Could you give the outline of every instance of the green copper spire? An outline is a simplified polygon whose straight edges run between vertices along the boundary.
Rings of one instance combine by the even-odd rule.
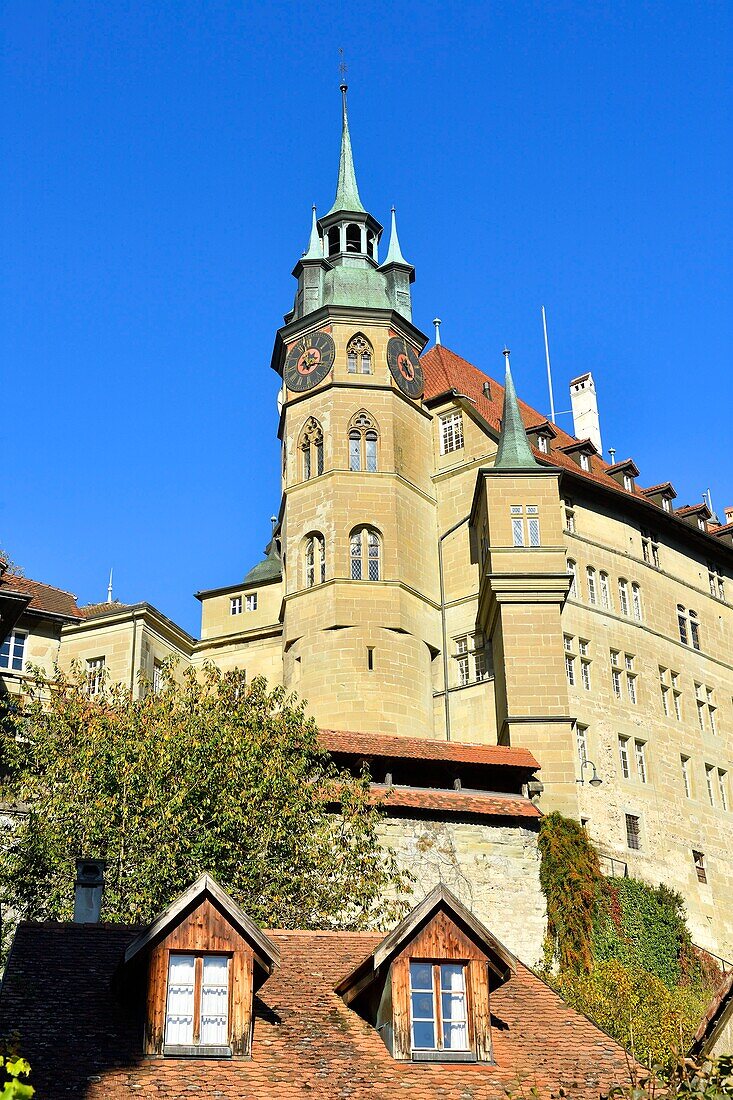
[[[394,205],[391,209],[391,232],[388,252],[383,266],[392,263],[398,263],[406,266],[410,266],[402,254],[399,240],[397,232],[395,208]]]
[[[341,149],[337,190],[335,200],[329,214],[341,211],[361,212],[366,213],[360,199],[356,179],[348,124],[347,103],[347,85],[343,82],[340,87],[342,95],[342,130]]]
[[[315,259],[319,260],[323,260],[323,249],[317,226],[316,211],[316,206],[312,205],[312,226],[308,248],[302,259],[311,260]]]
[[[532,453],[521,418],[510,367],[509,350],[505,348],[503,353],[506,360],[505,387],[501,430],[498,449],[494,464],[494,469],[518,470],[523,469],[535,469],[540,468]]]

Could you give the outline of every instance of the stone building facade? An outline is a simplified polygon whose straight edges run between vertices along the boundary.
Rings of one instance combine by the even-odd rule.
[[[201,639],[191,639],[148,605],[99,609],[61,628],[60,664],[104,657],[111,676],[134,683],[144,653],[152,683],[155,662],[175,653],[179,671],[210,659],[224,669],[238,667],[298,693],[323,729],[352,733],[351,760],[384,758],[357,740],[413,738],[437,747],[421,761],[406,753],[393,784],[424,791],[417,818],[406,807],[386,821],[385,833],[429,885],[444,877],[496,928],[510,888],[527,919],[526,943],[511,946],[532,963],[540,956],[541,902],[536,880],[536,820],[460,800],[468,787],[452,769],[449,745],[503,746],[510,775],[512,751],[527,750],[541,767],[511,782],[472,773],[471,790],[562,811],[584,821],[610,873],[628,873],[682,892],[695,942],[727,959],[733,958],[733,875],[729,855],[733,833],[733,513],[720,522],[705,503],[677,508],[671,482],[643,488],[634,462],[604,460],[594,382],[587,374],[570,384],[578,437],[568,434],[516,398],[507,352],[503,384],[438,343],[432,347],[412,319],[410,289],[415,272],[402,253],[393,216],[387,258],[379,262],[382,228],[362,204],[353,165],[344,91],[341,157],[336,200],[326,216],[313,219],[309,245],[294,267],[295,303],[277,334],[271,363],[282,379],[278,432],[282,447],[282,500],[265,558],[239,582],[197,594],[202,610]],[[431,809],[427,792],[441,789],[454,808]],[[511,868],[500,893],[492,859]],[[425,771],[427,757],[441,761],[441,768]]]

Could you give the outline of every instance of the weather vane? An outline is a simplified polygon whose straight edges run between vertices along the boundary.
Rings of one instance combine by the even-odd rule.
[[[346,88],[346,82],[347,66],[344,59],[344,53],[343,48],[339,48],[338,52],[340,57],[339,68],[341,83],[341,88]]]

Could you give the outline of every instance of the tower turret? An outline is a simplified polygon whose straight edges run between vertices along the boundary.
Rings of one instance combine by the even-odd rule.
[[[415,278],[414,267],[406,261],[402,253],[397,232],[395,208],[391,208],[391,234],[387,257],[380,269],[384,274],[387,280],[387,288],[393,307],[409,319],[412,315],[410,287]]]

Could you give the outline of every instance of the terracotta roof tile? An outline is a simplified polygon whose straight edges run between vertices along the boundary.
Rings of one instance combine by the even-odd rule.
[[[381,942],[382,934],[282,931],[267,933],[281,951],[281,965],[256,994],[252,1059],[144,1058],[141,1052],[142,1032],[139,1001],[120,996],[117,979],[124,950],[138,930],[88,925],[21,924],[4,979],[0,1001],[0,1034],[18,1033],[22,1051],[34,1068],[33,1082],[43,1100],[59,1100],[71,1096],[92,1100],[127,1100],[133,1095],[180,1100],[198,1095],[228,1100],[391,1100],[405,1094],[415,1100],[504,1100],[523,1077],[526,1089],[536,1085],[541,1097],[563,1090],[569,1099],[595,1100],[615,1081],[626,1079],[626,1058],[620,1047],[584,1017],[572,1010],[532,972],[519,963],[516,974],[491,994],[495,1065],[407,1063],[393,1061],[376,1030],[343,1003],[333,989]]]
[[[693,1039],[690,1049],[690,1054],[694,1056],[700,1053],[706,1053],[704,1049],[706,1042],[713,1033],[723,1014],[733,1000],[733,970],[723,980],[717,992],[711,1001]]]
[[[116,600],[110,603],[106,601],[92,604],[84,605],[79,609],[80,616],[85,619],[125,609],[133,605],[124,604]]]
[[[468,814],[489,817],[527,817],[538,818],[543,815],[530,800],[521,796],[494,792],[393,786],[388,788],[376,784],[372,786],[373,797],[383,803],[385,808],[400,808],[454,814]]]
[[[452,741],[394,736],[333,730],[321,730],[319,735],[322,746],[332,753],[352,754],[364,757],[375,756],[398,759],[414,759],[458,762],[470,764],[515,767],[536,770],[540,765],[528,749],[487,744],[476,744]]]
[[[77,606],[75,595],[69,592],[47,584],[11,574],[5,574],[0,579],[0,595],[4,590],[10,592],[18,592],[31,595],[29,609],[75,619],[80,618],[80,610]]]
[[[442,345],[431,348],[421,359],[425,381],[425,397],[428,401],[454,389],[468,396],[479,414],[495,433],[499,433],[503,404],[504,387],[478,368]],[[581,469],[576,462],[561,449],[578,443],[576,438],[554,424],[557,435],[551,442],[549,455],[533,447],[533,452],[538,461],[565,469],[582,478],[624,495],[645,499],[642,490],[635,485],[632,490],[627,490],[608,474],[610,467],[600,456],[590,455],[590,469],[586,471]],[[547,418],[520,400],[519,405],[523,421],[526,429],[545,423]],[[483,394],[483,384],[487,380],[490,384],[490,397]]]

